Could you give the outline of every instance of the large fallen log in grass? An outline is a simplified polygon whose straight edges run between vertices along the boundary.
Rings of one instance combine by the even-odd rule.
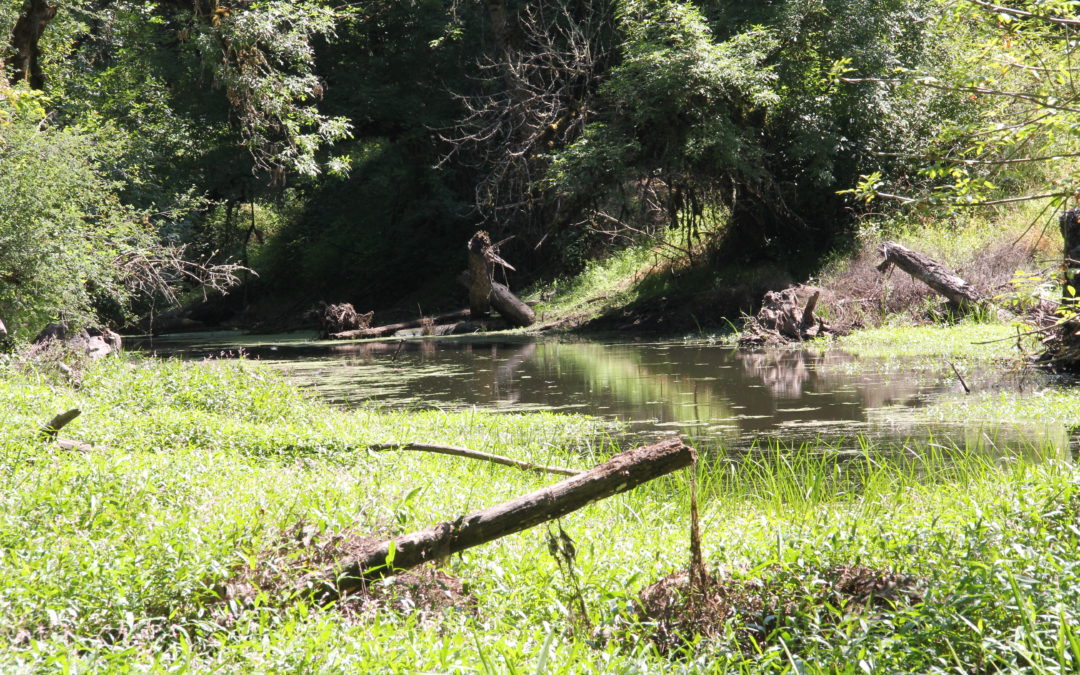
[[[378,543],[343,561],[332,574],[315,579],[321,600],[330,601],[344,594],[364,590],[370,581],[495,540],[566,515],[591,503],[625,491],[656,478],[691,465],[695,459],[695,450],[676,438],[621,453],[588,471],[516,499],[463,516],[452,522],[444,522],[430,528]]]
[[[894,265],[913,277],[918,279],[946,298],[955,309],[962,311],[974,308],[983,300],[975,289],[963,279],[933,259],[893,242],[884,242],[880,248],[884,259],[877,268],[881,273],[885,273]]]

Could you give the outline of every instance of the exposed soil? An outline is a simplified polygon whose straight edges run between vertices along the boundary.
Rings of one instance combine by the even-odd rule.
[[[669,294],[637,301],[602,315],[579,326],[581,331],[634,331],[646,333],[685,333],[702,329],[721,328],[728,326],[728,321],[737,321],[741,315],[754,313],[760,305],[766,288],[755,286],[740,286],[695,293]]]
[[[661,651],[667,653],[692,642],[695,637],[713,639],[722,638],[727,630],[733,630],[735,639],[742,649],[751,650],[769,640],[773,629],[783,623],[784,618],[830,606],[849,614],[873,611],[891,611],[898,607],[922,602],[925,583],[916,577],[856,565],[835,567],[824,571],[815,578],[785,578],[785,572],[773,569],[774,575],[764,581],[757,579],[733,579],[707,574],[692,583],[687,571],[676,572],[643,589],[638,597],[640,618],[656,627],[650,636]]]
[[[243,566],[219,588],[218,595],[230,607],[247,608],[253,606],[260,593],[278,603],[285,604],[298,598],[312,598],[320,590],[315,586],[346,559],[361,554],[382,540],[347,530],[332,534],[321,533],[313,526],[300,523],[284,534],[277,545],[263,552],[252,566]],[[416,614],[421,621],[431,620],[450,610],[476,613],[476,601],[460,579],[428,564],[372,583],[363,592],[341,597],[333,607],[349,618],[361,620],[387,610],[405,614]]]

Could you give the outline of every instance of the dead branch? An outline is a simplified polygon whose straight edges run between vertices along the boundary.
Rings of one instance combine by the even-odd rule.
[[[421,443],[386,443],[369,445],[368,449],[373,451],[410,450],[427,452],[476,459],[527,470],[571,476],[578,475],[581,471],[565,468],[539,465],[506,457],[460,447]]]

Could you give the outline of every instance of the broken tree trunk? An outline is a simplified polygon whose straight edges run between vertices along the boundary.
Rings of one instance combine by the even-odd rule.
[[[488,232],[478,230],[468,242],[468,271],[458,278],[469,290],[469,303],[474,317],[484,316],[493,308],[513,326],[526,327],[535,323],[535,314],[531,308],[510,291],[506,285],[494,281],[494,268],[496,264],[514,271],[511,265],[498,256],[497,250],[501,242],[492,245]]]
[[[420,328],[429,323],[436,325],[468,318],[471,316],[470,310],[460,310],[458,311],[432,317],[427,317],[409,321],[368,328],[332,333],[329,337],[333,339],[357,339],[381,337],[389,336],[400,330],[415,328]]]
[[[467,246],[468,254],[469,290],[469,305],[473,317],[482,317],[487,315],[491,308],[491,300],[493,275],[492,262],[488,254],[491,248],[491,242],[490,237],[486,231],[478,231],[470,239]]]
[[[913,277],[918,279],[946,298],[952,306],[959,310],[964,311],[975,307],[983,300],[970,284],[933,259],[893,242],[883,242],[881,249],[884,260],[877,266],[878,272],[885,273],[894,265]]]
[[[588,471],[532,493],[424,530],[379,543],[353,557],[346,559],[335,575],[319,579],[325,586],[321,599],[328,601],[347,593],[363,590],[369,581],[477,546],[563,516],[596,501],[625,491],[646,482],[693,464],[696,452],[676,438],[621,453]]]
[[[795,341],[801,341],[835,334],[834,330],[823,321],[815,317],[814,313],[821,297],[821,289],[799,285],[776,291],[766,292],[762,305],[757,315],[746,320],[738,342],[741,347],[748,348],[780,344]],[[802,298],[806,298],[804,306]]]

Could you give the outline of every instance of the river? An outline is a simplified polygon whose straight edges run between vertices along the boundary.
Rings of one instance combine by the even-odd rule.
[[[1057,445],[1068,444],[1063,430],[975,426],[937,421],[929,423],[912,413],[940,396],[964,396],[962,385],[952,370],[926,359],[863,359],[838,351],[786,349],[750,353],[708,341],[602,340],[505,336],[350,343],[317,341],[306,335],[244,336],[230,331],[169,336],[133,341],[134,348],[161,355],[193,359],[246,357],[263,361],[318,397],[344,407],[432,408],[455,409],[475,407],[496,412],[546,410],[601,416],[619,424],[622,433],[639,437],[657,437],[677,432],[696,442],[718,442],[729,448],[749,447],[776,439],[792,442],[825,438],[837,444],[862,438],[897,440],[934,437],[938,442],[987,443],[997,448],[1044,438]],[[968,372],[968,378],[985,388],[1016,386],[1015,376],[989,371]]]

